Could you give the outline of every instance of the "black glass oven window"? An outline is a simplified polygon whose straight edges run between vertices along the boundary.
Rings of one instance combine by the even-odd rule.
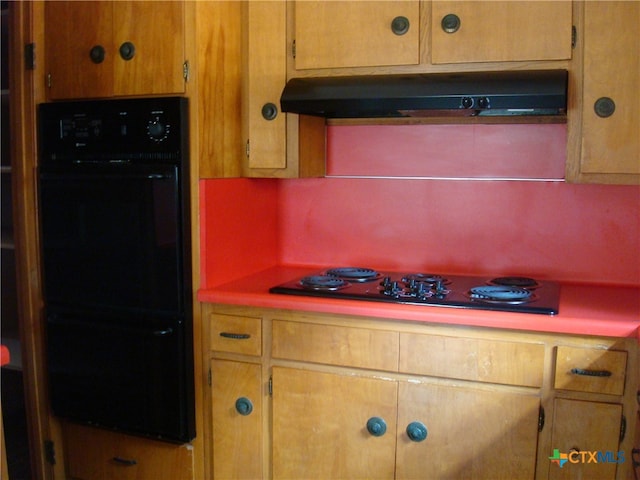
[[[76,173],[72,174],[42,174],[40,183],[43,251],[46,296],[50,305],[69,305],[90,307],[178,312],[182,311],[181,237],[177,167],[169,166],[162,173],[108,174]]]

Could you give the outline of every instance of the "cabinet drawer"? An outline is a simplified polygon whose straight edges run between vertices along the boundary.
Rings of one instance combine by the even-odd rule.
[[[530,343],[508,342],[480,339],[401,333],[400,338],[400,372],[494,383],[538,387],[542,385],[544,358],[544,345]]]
[[[393,371],[397,371],[399,346],[398,333],[389,331],[372,330],[368,329],[303,323],[274,320],[273,325],[273,335],[272,356],[277,358],[344,366],[348,366]]]
[[[193,458],[191,446],[185,445],[178,445],[150,440],[99,429],[72,424],[65,424],[63,428],[65,443],[65,452],[69,477],[81,480],[102,480],[118,478],[170,480],[189,480],[193,478]]]
[[[555,382],[554,387],[558,389],[620,395],[624,394],[624,385],[626,372],[627,352],[600,349],[580,348],[564,346],[558,346],[556,352]]]
[[[215,314],[211,316],[211,336],[210,340],[211,350],[228,352],[256,356],[260,356],[262,352],[262,343],[261,318],[229,315],[221,314]]]

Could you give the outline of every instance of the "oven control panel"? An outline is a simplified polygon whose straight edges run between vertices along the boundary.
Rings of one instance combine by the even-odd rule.
[[[188,139],[187,128],[187,99],[180,97],[159,97],[116,100],[100,100],[46,103],[39,106],[40,148],[43,162],[60,161],[68,157],[79,158],[90,156],[97,162],[104,157],[126,157],[132,159],[142,151],[147,155],[155,154],[156,160],[164,155],[178,156],[185,151]]]

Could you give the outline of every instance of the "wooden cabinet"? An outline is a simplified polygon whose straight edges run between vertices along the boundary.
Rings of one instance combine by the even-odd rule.
[[[464,474],[472,477],[533,478],[535,472],[540,399],[536,389],[516,392],[478,383],[440,383],[423,376],[406,379],[402,375],[410,373],[539,387],[542,382],[544,348],[542,344],[447,337],[364,328],[285,321],[273,319],[272,354],[274,358],[308,363],[304,370],[273,367],[273,478],[394,478],[456,478]],[[346,369],[336,372],[317,371],[311,364],[323,364],[398,372],[399,377]],[[500,458],[495,452],[508,450],[514,455]]]
[[[572,10],[571,1],[543,2],[515,1],[445,1],[433,0],[432,5],[431,26],[432,64],[449,63],[525,61],[536,60],[559,60],[571,58]]]
[[[193,451],[188,445],[177,445],[140,438],[90,427],[68,423],[63,426],[67,472],[68,477],[79,480],[133,479],[188,480],[193,479]]]
[[[552,443],[555,452],[556,448],[559,454],[565,454],[567,462],[561,468],[559,464],[549,463],[549,479],[589,478],[603,480],[616,478],[616,473],[618,462],[630,462],[631,458],[625,458],[625,452],[620,453],[619,449],[620,437],[620,428],[622,417],[622,405],[606,403],[564,399],[555,399],[552,433]],[[596,452],[601,453],[607,461],[602,458],[596,464],[591,455]]]
[[[534,395],[489,391],[463,386],[442,385],[371,377],[274,367],[273,372],[273,478],[459,478],[464,475],[473,478],[533,478],[535,467],[539,405],[540,399]],[[509,451],[511,455],[500,457],[495,451]],[[469,412],[478,412],[471,423]]]
[[[296,69],[337,68],[371,66],[410,65],[419,63],[420,16],[418,0],[403,1],[357,2],[350,1],[320,2],[296,1],[294,7],[295,12],[294,53]]]
[[[322,176],[325,171],[325,134],[324,119],[311,117],[284,114],[280,110],[280,97],[286,81],[286,2],[282,1],[265,2],[244,2],[245,50],[243,94],[243,137],[245,141],[245,158],[243,164],[243,175],[249,177],[264,177],[287,178]]]
[[[567,171],[567,180],[586,183],[640,184],[640,117],[637,110],[640,105],[640,94],[637,83],[640,76],[640,39],[636,29],[640,22],[640,2],[617,2],[576,2],[575,7],[577,20],[577,58],[573,65],[573,78],[569,87],[574,108],[569,118],[572,128],[570,132]]]
[[[350,316],[223,305],[207,306],[209,327],[207,361],[211,366],[211,427],[206,437],[213,450],[211,470],[213,478],[316,478],[320,479],[365,478],[516,478],[521,479],[590,478],[623,480],[632,473],[631,453],[634,443],[633,421],[638,409],[636,397],[639,363],[637,339],[619,339],[441,325]],[[572,455],[572,463],[561,468],[551,460],[555,453]],[[598,465],[578,461],[596,451],[602,454]],[[241,413],[245,399],[253,406],[248,416]],[[571,373],[576,369],[588,371],[587,375]]]
[[[262,347],[262,327],[261,318],[253,316],[215,314],[203,317],[210,322],[210,336],[207,357],[212,356],[208,362],[210,366],[210,422],[208,433],[211,443],[211,466],[212,478],[230,479],[235,478],[253,479],[264,478],[262,451],[264,442],[263,429],[263,399],[266,393],[263,387],[261,359]],[[224,358],[230,355],[234,358]]]
[[[185,89],[184,67],[185,63],[185,37],[184,2],[96,1],[61,1],[45,3],[45,49],[48,95],[48,99],[90,98],[131,95],[184,93]]]

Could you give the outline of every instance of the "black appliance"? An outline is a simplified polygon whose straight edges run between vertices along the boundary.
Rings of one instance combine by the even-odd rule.
[[[188,105],[184,97],[155,98],[48,103],[39,105],[39,162],[38,183],[46,324],[47,363],[50,401],[54,414],[74,421],[173,442],[187,442],[195,437],[191,265],[189,194]]]
[[[280,102],[282,111],[331,118],[418,117],[441,116],[512,116],[565,115],[567,107],[567,88],[568,74],[566,70],[540,70],[532,71],[474,72],[386,75],[375,75],[293,78],[288,81],[282,93]]]
[[[555,315],[559,310],[559,286],[556,282],[538,281],[532,278],[517,276],[485,277],[450,275],[411,272],[403,273],[379,272],[373,269],[357,267],[339,267],[326,270],[288,282],[270,289],[271,293],[396,303],[407,304],[530,313]]]

